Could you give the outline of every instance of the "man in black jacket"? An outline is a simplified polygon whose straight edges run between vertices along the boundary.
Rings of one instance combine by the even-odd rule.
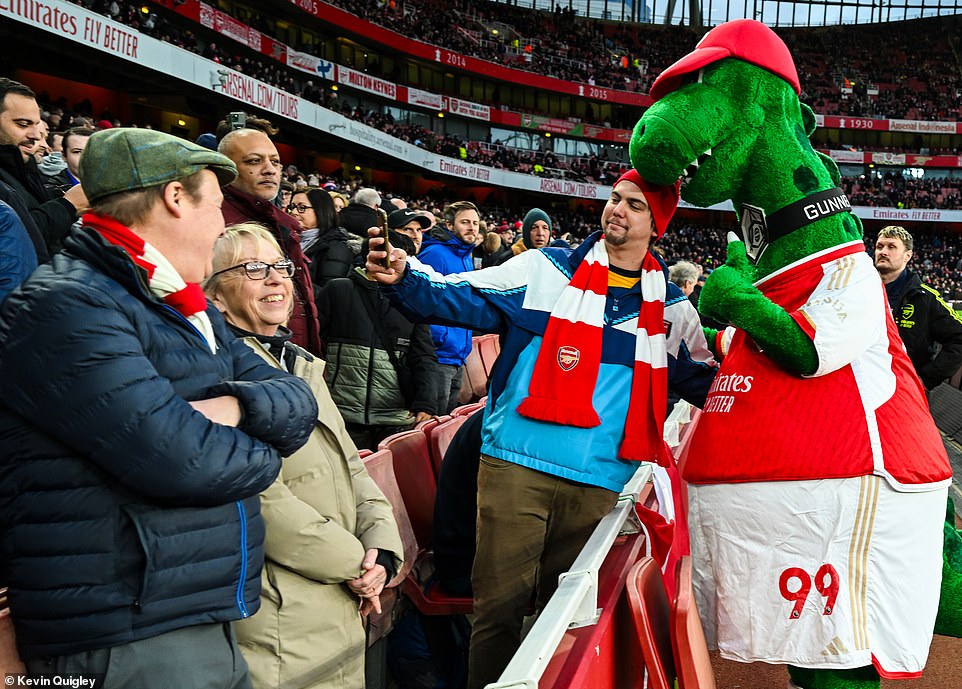
[[[875,265],[885,286],[893,317],[910,358],[925,388],[930,390],[955,373],[962,365],[962,317],[931,287],[923,283],[917,274],[908,269],[907,265],[913,254],[913,236],[901,226],[886,226],[879,232],[875,248]]]
[[[50,255],[58,250],[80,211],[89,205],[83,189],[79,184],[67,190],[62,196],[47,189],[32,153],[41,136],[41,126],[40,109],[32,90],[20,83],[6,78],[0,78],[0,180],[14,189],[28,208],[33,222],[38,227]]]
[[[0,307],[0,438],[0,580],[7,584],[19,650],[31,676],[102,676],[109,670],[108,686],[153,689],[216,687],[250,689],[250,679],[229,624],[258,610],[264,534],[258,494],[274,482],[281,460],[308,441],[318,410],[307,383],[268,365],[229,332],[219,312],[207,303],[198,284],[210,270],[214,243],[224,230],[221,186],[233,180],[237,169],[226,157],[172,136],[151,130],[115,128],[92,135],[80,165],[93,206],[81,229],[68,235],[63,251],[37,270]]]

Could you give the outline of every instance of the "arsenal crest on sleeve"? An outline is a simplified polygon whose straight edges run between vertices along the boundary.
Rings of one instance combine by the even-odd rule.
[[[580,360],[580,350],[574,347],[568,346],[561,346],[558,351],[557,358],[559,365],[563,371],[567,372],[574,368]]]

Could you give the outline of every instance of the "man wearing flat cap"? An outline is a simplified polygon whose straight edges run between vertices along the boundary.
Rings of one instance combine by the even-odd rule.
[[[475,615],[469,652],[468,689],[479,689],[497,680],[520,644],[523,617],[533,600],[542,609],[601,518],[609,512],[641,461],[662,461],[666,451],[662,435],[668,388],[701,407],[716,370],[693,306],[667,277],[665,266],[649,247],[665,231],[678,203],[678,187],[650,185],[632,169],[616,181],[601,217],[602,230],[591,235],[577,250],[551,247],[527,250],[502,265],[444,276],[395,248],[388,269],[378,265],[384,254],[380,239],[373,239],[366,267],[398,308],[410,318],[503,333],[503,346],[492,374],[483,423],[477,495],[477,546],[472,573]]]
[[[282,458],[306,443],[316,418],[316,404],[307,384],[270,366],[230,334],[217,310],[207,304],[199,285],[210,269],[214,241],[224,232],[221,186],[235,179],[236,167],[224,156],[179,138],[150,130],[115,128],[93,133],[79,165],[91,207],[80,228],[65,239],[64,248],[8,297],[0,310],[0,377],[5,383],[0,405],[0,579],[7,585],[19,650],[30,675],[77,675],[106,677],[105,687],[250,688],[248,671],[233,639],[229,622],[253,614],[258,609],[264,532],[257,497],[277,476]]]

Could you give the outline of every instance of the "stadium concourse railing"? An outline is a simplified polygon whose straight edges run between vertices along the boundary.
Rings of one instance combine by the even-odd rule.
[[[656,502],[652,485],[653,465],[642,463],[626,486],[615,507],[598,525],[569,571],[560,576],[558,589],[530,628],[518,650],[497,682],[487,685],[486,689],[608,689],[621,686],[642,686],[645,672],[643,660],[627,637],[634,634],[625,594],[626,579],[633,565],[648,553],[645,534],[634,508],[639,503],[650,507]],[[681,455],[698,412],[681,401],[666,423],[665,436],[676,457]]]

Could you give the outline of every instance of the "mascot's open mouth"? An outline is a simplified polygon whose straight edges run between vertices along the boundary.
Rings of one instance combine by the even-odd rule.
[[[697,159],[688,164],[688,165],[682,173],[679,179],[680,179],[683,185],[685,185],[689,183],[701,165],[707,161],[712,156],[712,149],[710,148],[697,157]]]

